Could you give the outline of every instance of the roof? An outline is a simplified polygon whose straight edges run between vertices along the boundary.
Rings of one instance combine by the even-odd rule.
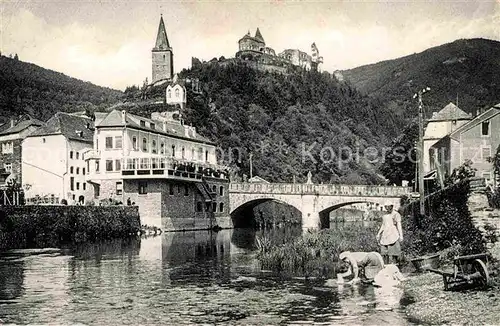
[[[29,137],[34,137],[50,135],[64,135],[67,139],[92,143],[94,134],[93,129],[93,121],[88,117],[78,116],[62,112],[58,112],[41,127],[30,135]]]
[[[255,36],[255,39],[257,39],[263,42],[265,42],[261,33],[258,27],[257,28]]]
[[[253,177],[249,179],[248,178],[248,182],[253,183],[264,183],[268,184],[269,182],[266,180],[258,176],[255,176]]]
[[[157,34],[156,42],[155,47],[154,49],[157,50],[170,49],[170,46],[167,35],[164,22],[163,17],[161,16]]]
[[[471,115],[465,112],[459,108],[454,104],[451,102],[438,112],[434,112],[430,120],[428,121],[447,121],[451,120],[468,119],[472,119]]]
[[[497,104],[471,120],[461,126],[448,135],[452,138],[456,138],[456,135],[466,131],[477,125],[485,120],[491,119],[493,117],[499,114],[500,114],[500,104]]]
[[[186,136],[186,129],[191,127],[182,124],[176,121],[166,121],[166,130],[163,130],[163,121],[149,119],[149,118],[139,116],[129,113],[125,113],[125,122],[124,124],[122,111],[117,110],[113,110],[98,124],[96,126],[97,128],[110,127],[128,127],[132,128],[156,133],[193,141],[193,140],[205,143],[214,144],[213,142],[195,132],[194,135]],[[141,126],[140,120],[147,122],[146,126]],[[151,122],[156,125],[154,129],[150,127]]]
[[[42,121],[35,119],[29,118],[31,119],[25,120],[24,120],[9,128],[1,132],[0,131],[0,135],[4,135],[18,133],[22,131],[31,126],[42,126],[44,123]]]

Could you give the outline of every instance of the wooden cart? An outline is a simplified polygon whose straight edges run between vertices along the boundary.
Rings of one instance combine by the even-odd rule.
[[[490,285],[490,278],[487,266],[489,262],[489,254],[485,253],[477,254],[462,256],[458,256],[454,258],[454,267],[452,271],[446,271],[429,268],[427,270],[442,275],[445,290],[451,290],[457,286],[464,285],[475,287],[486,287]]]

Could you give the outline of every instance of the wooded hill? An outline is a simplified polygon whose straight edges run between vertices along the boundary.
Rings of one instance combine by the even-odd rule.
[[[44,121],[49,119],[54,114],[59,111],[71,112],[84,110],[88,108],[96,109],[103,108],[119,100],[123,93],[109,88],[102,87],[67,76],[61,73],[46,69],[33,64],[14,59],[4,56],[0,56],[0,122],[19,115],[26,113]]]
[[[345,79],[364,94],[383,100],[392,111],[399,117],[411,118],[417,116],[417,103],[412,97],[417,91],[425,87],[430,87],[431,91],[425,95],[424,100],[426,115],[430,116],[432,112],[440,109],[450,102],[456,103],[458,96],[458,106],[466,112],[474,113],[478,110],[488,108],[500,102],[500,42],[486,39],[461,39],[454,42],[431,48],[425,51],[400,58],[363,66],[341,72]]]

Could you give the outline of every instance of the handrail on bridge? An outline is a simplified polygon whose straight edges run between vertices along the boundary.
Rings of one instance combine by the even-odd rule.
[[[306,194],[329,195],[371,196],[400,196],[409,194],[412,191],[410,187],[394,186],[360,185],[326,184],[273,183],[230,183],[229,191],[235,193],[257,193],[280,194]]]

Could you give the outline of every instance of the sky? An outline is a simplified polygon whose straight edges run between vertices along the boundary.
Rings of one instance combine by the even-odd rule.
[[[258,26],[267,44],[278,53],[287,48],[297,48],[310,53],[311,44],[315,42],[324,60],[322,71],[342,70],[423,51],[428,48],[464,38],[486,38],[500,41],[500,1],[428,1],[365,0],[361,1],[287,0],[194,1],[120,0],[48,0],[26,1],[0,0],[0,49],[4,55],[17,53],[20,59],[99,85],[122,90],[129,85],[141,85],[145,79],[151,80],[151,50],[155,42],[160,16],[163,15],[169,40],[174,52],[174,70],[178,72],[190,66],[192,56],[207,61],[215,57],[233,57],[238,49],[238,40],[249,31],[253,34]]]

